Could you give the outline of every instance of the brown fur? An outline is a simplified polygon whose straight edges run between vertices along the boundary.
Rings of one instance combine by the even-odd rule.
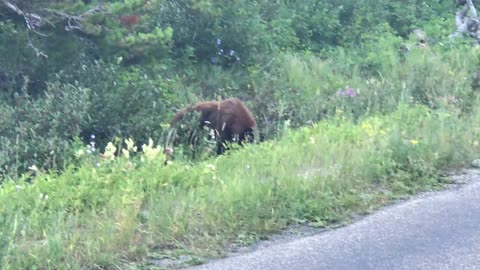
[[[218,137],[217,140],[217,154],[222,154],[224,150],[224,144],[227,142],[233,142],[235,138],[238,138],[239,145],[249,137],[253,138],[253,132],[256,127],[256,122],[252,114],[240,99],[236,98],[232,98],[221,101],[214,101],[198,102],[179,111],[173,118],[171,122],[171,127],[173,127],[183,116],[192,111],[196,111],[201,112],[200,120],[200,127],[207,126],[215,130]]]

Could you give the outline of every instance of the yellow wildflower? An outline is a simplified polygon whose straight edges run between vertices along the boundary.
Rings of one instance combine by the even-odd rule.
[[[144,144],[142,145],[143,155],[141,156],[141,160],[143,161],[148,160],[152,160],[160,154],[162,150],[160,146],[155,147],[153,144],[153,141],[150,137],[148,143],[149,144]]]
[[[373,126],[369,123],[365,123],[365,122],[361,124],[361,128],[366,131],[369,136],[372,136],[374,134],[374,130]]]
[[[130,152],[128,150],[124,149],[121,150],[124,157],[129,158],[130,158]]]
[[[130,152],[135,152],[137,151],[137,147],[136,147],[134,142],[132,138],[127,138],[129,139],[125,139],[125,143],[127,147],[127,150]]]
[[[117,150],[115,146],[114,146],[112,142],[109,142],[106,147],[105,149],[104,156],[107,160],[114,160],[116,151]]]

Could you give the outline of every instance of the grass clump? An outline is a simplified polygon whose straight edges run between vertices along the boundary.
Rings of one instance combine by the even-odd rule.
[[[221,256],[226,243],[248,244],[293,223],[302,222],[317,226],[326,226],[346,219],[353,213],[365,213],[393,198],[440,185],[438,169],[461,164],[478,153],[478,130],[470,124],[479,121],[477,112],[462,118],[447,110],[432,110],[424,106],[402,105],[389,115],[374,115],[351,122],[341,111],[333,118],[296,131],[287,130],[280,139],[246,147],[223,156],[192,165],[184,162],[174,162],[165,166],[160,150],[152,145],[144,145],[142,153],[136,157],[127,157],[135,148],[131,140],[122,157],[98,161],[93,157],[85,157],[81,165],[67,168],[62,174],[41,174],[29,180],[5,181],[0,190],[0,249],[2,269],[81,269],[98,267],[116,269],[123,269],[132,262],[142,262],[151,254],[166,254],[174,250],[199,256]]]

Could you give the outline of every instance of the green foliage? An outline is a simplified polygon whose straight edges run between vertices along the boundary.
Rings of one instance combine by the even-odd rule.
[[[318,50],[325,46],[328,46],[339,43],[345,33],[342,26],[340,15],[344,9],[342,4],[339,8],[337,3],[330,1],[323,1],[312,0],[308,1],[289,1],[288,8],[290,11],[289,17],[293,17],[293,21],[291,26],[295,32],[299,40],[299,46],[306,49],[313,49]]]
[[[298,221],[319,227],[347,219],[352,213],[368,212],[392,198],[439,186],[438,175],[442,168],[458,165],[478,156],[480,134],[473,123],[478,123],[479,54],[468,39],[449,40],[448,36],[454,29],[454,2],[426,0],[262,1],[176,0],[72,1],[16,1],[19,8],[45,17],[50,22],[33,32],[25,26],[25,19],[1,5],[0,40],[0,175],[0,264],[2,269],[44,269],[127,268],[132,261],[147,263],[152,254],[188,253],[197,256],[222,254],[225,243],[248,244]],[[162,154],[171,115],[183,106],[201,100],[233,97],[241,97],[256,116],[262,143],[234,149],[217,158],[210,157],[215,143],[206,139],[208,131],[195,130],[198,115],[192,113],[179,123],[173,162]],[[80,16],[82,29],[65,32],[68,20],[60,19],[56,12]],[[426,33],[427,46],[420,46],[411,31],[418,28]],[[105,12],[84,13],[102,3]],[[196,256],[190,262],[199,263]]]
[[[73,137],[77,135],[86,122],[86,112],[89,106],[89,90],[78,86],[69,84],[52,83],[48,85],[43,98],[36,99],[25,93],[15,95],[13,105],[4,103],[0,105],[0,114],[4,116],[0,118],[0,141],[3,146],[0,151],[0,174],[5,175],[11,175],[15,176],[19,173],[26,171],[28,167],[35,166],[41,169],[63,169],[65,164],[70,162],[69,153]]]
[[[0,21],[0,33],[2,37],[0,40],[0,61],[2,65],[0,69],[0,96],[3,100],[12,98],[14,92],[17,92],[24,84],[24,75],[34,79],[29,81],[30,83],[28,90],[33,94],[38,94],[46,87],[40,81],[46,81],[48,76],[48,68],[42,68],[45,64],[45,59],[36,56],[35,51],[28,46],[28,35],[27,31],[10,20]],[[33,40],[38,40],[38,38],[32,37]],[[38,87],[42,90],[37,90]]]
[[[146,142],[146,138],[152,138],[156,141],[162,139],[165,124],[169,122],[169,114],[168,105],[172,102],[178,103],[178,97],[176,93],[178,84],[175,80],[164,78],[160,75],[145,71],[138,67],[122,67],[116,64],[98,62],[87,66],[79,67],[73,76],[64,77],[64,81],[78,80],[86,87],[92,90],[89,99],[90,105],[87,112],[88,116],[88,124],[83,127],[81,134],[84,139],[89,138],[92,134],[96,136],[96,141],[99,148],[105,147],[106,143],[117,137],[121,139],[130,137],[134,137],[141,142]],[[87,82],[82,78],[90,78]]]
[[[182,57],[193,57],[193,60],[210,63],[212,57],[216,56],[218,52],[216,45],[221,47],[226,55],[231,49],[245,64],[250,59],[265,59],[268,55],[272,45],[272,38],[269,33],[278,36],[279,31],[284,31],[278,27],[272,27],[272,32],[268,31],[267,24],[261,16],[261,3],[246,1],[234,1],[225,8],[224,2],[216,0],[212,1],[168,1],[161,6],[158,16],[161,24],[170,26],[173,30],[173,38],[175,45],[174,53]],[[219,38],[222,44],[215,44]],[[193,54],[187,53],[193,50]]]
[[[193,165],[176,161],[160,167],[165,160],[160,147],[154,147],[153,142],[143,146],[140,155],[133,157],[133,153],[140,151],[133,141],[126,141],[121,156],[114,157],[115,148],[107,148],[103,159],[84,151],[77,155],[82,160],[79,166],[69,168],[61,174],[40,174],[28,183],[23,179],[16,182],[5,182],[0,190],[0,210],[3,214],[0,224],[0,257],[3,269],[58,268],[82,269],[94,265],[107,268],[116,265],[121,267],[133,260],[142,261],[153,247],[160,247],[160,253],[172,248],[181,248],[200,256],[218,254],[226,241],[246,243],[300,221],[314,225],[325,225],[344,220],[353,212],[369,211],[390,199],[441,184],[436,179],[438,169],[446,165],[456,165],[479,154],[478,130],[469,123],[479,121],[477,112],[465,118],[459,118],[447,110],[431,110],[424,106],[402,105],[390,115],[361,118],[357,124],[347,120],[341,115],[308,128],[286,132],[282,138],[231,152],[221,157]]]
[[[450,100],[461,103],[458,107],[466,109],[475,97],[472,65],[459,61],[466,56],[461,46],[455,44],[432,49],[432,53],[416,50],[414,40],[404,41],[397,33],[407,37],[418,22],[437,18],[426,24],[425,30],[432,39],[442,41],[447,33],[434,25],[439,20],[443,26],[453,22],[439,17],[452,6],[424,1],[420,5],[430,5],[430,12],[424,12],[416,7],[418,1],[408,1],[403,11],[398,1],[362,2],[345,1],[339,8],[337,1],[309,1],[301,5],[296,2],[236,1],[227,7],[222,2],[206,1],[110,1],[105,6],[108,12],[85,18],[85,25],[100,26],[100,32],[84,37],[61,34],[59,29],[52,38],[34,40],[36,45],[50,55],[48,59],[36,58],[32,65],[20,61],[22,54],[3,54],[8,68],[4,95],[8,104],[12,105],[11,98],[24,82],[22,75],[27,75],[29,82],[26,91],[42,98],[42,82],[59,80],[63,83],[77,82],[79,86],[91,89],[87,114],[80,117],[87,119],[79,134],[86,142],[91,134],[95,134],[101,150],[109,140],[133,136],[142,142],[151,136],[157,142],[165,139],[164,124],[175,110],[194,101],[234,96],[242,98],[256,115],[262,138],[268,139],[282,133],[286,126],[297,127],[330,117],[340,111],[357,118],[367,112],[388,112],[394,110],[399,102],[423,103],[435,108]],[[53,5],[51,9],[62,9],[71,13],[83,12],[95,6],[96,2],[86,4],[76,1],[72,6]],[[25,29],[22,35],[16,35],[17,23],[3,23],[6,32],[19,43],[27,43]],[[182,138],[193,130],[186,124],[180,134]],[[450,49],[448,59],[435,56],[435,51],[444,53]],[[345,91],[355,91],[356,97],[344,96]],[[184,152],[203,152],[184,146]],[[17,74],[14,70],[25,70],[25,74]],[[409,46],[410,52],[406,53],[402,48]],[[342,43],[344,47],[328,48]],[[61,53],[52,53],[61,47]],[[46,64],[53,69],[42,68]],[[299,49],[310,49],[299,53]],[[457,66],[453,71],[449,65]],[[26,52],[32,51],[25,45]],[[185,145],[190,139],[183,139]]]
[[[321,227],[345,219],[353,212],[367,212],[389,199],[439,185],[437,177],[442,167],[457,165],[478,155],[479,135],[473,123],[478,122],[479,52],[469,39],[448,40],[448,36],[454,29],[454,1],[415,0],[267,1],[171,0],[79,1],[16,1],[20,9],[45,17],[50,22],[32,31],[25,26],[25,19],[1,4],[0,41],[0,172],[0,264],[3,269],[45,269],[126,268],[129,262],[145,260],[152,253],[185,253],[214,256],[222,253],[225,243],[248,244],[297,221]],[[217,158],[210,157],[215,143],[206,139],[208,131],[196,130],[198,114],[190,114],[178,124],[174,159],[168,161],[161,151],[170,130],[167,123],[174,112],[191,102],[239,96],[255,114],[262,143],[234,149]],[[413,29],[422,29],[426,34],[426,46],[420,45]],[[74,16],[78,30],[69,26],[67,16]],[[100,3],[104,9],[100,12],[90,12]]]
[[[364,34],[362,37],[364,41],[361,46],[363,47],[358,50],[358,55],[355,55],[356,59],[353,60],[354,63],[359,64],[359,68],[362,72],[375,74],[376,73],[386,74],[399,65],[401,53],[402,39],[392,33],[392,29],[386,24],[377,26],[379,27],[373,32]]]
[[[381,37],[372,36],[370,41],[363,43],[362,48],[337,48],[325,53],[328,57],[323,58],[311,53],[286,53],[278,56],[271,68],[251,75],[253,82],[254,108],[262,132],[268,139],[281,130],[285,121],[295,127],[318,121],[332,116],[341,111],[352,117],[357,118],[366,113],[387,112],[395,111],[399,103],[425,104],[432,108],[445,107],[454,107],[462,112],[467,112],[477,98],[477,87],[476,71],[478,64],[477,50],[466,50],[462,47],[444,52],[444,46],[420,48],[413,44],[408,52],[401,50],[403,43],[401,39],[389,33]]]

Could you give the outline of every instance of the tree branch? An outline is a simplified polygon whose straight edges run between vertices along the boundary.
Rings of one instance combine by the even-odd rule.
[[[77,30],[81,32],[85,32],[86,30],[83,21],[90,16],[97,14],[106,14],[107,12],[103,6],[104,5],[98,5],[83,13],[79,15],[73,15],[60,11],[55,10],[50,12],[46,15],[52,15],[55,19],[59,19],[61,21],[66,21],[65,31]],[[34,30],[42,27],[47,24],[53,27],[55,26],[46,17],[48,16],[42,16],[36,13],[28,12],[21,9],[16,5],[8,0],[0,0],[0,4],[6,7],[7,9],[16,14],[23,17],[25,21],[27,26],[30,30]],[[40,34],[37,30],[35,33]]]
[[[472,0],[466,0],[463,9],[457,13],[455,20],[457,28],[455,32],[450,35],[450,38],[453,39],[463,35],[467,33],[478,41],[480,40],[480,34],[478,33],[479,27],[480,21],[479,23],[477,12],[473,4]],[[467,15],[470,10],[470,16]]]
[[[473,4],[472,0],[467,0],[467,4],[469,7],[470,11],[472,15],[472,19],[478,20],[477,19],[477,12]]]
[[[95,14],[104,14],[108,13],[102,5],[99,5],[79,15],[71,15],[66,13],[62,11],[53,11],[53,14],[60,18],[62,20],[66,20],[67,24],[65,27],[65,31],[78,30],[84,33],[85,29],[85,28],[82,22],[86,17],[91,16]]]
[[[37,57],[41,56],[45,58],[49,58],[47,57],[49,56],[35,46],[31,41],[30,36],[27,31],[27,38],[28,46],[32,49],[33,49]]]
[[[83,33],[86,33],[85,20],[90,16],[97,14],[106,14],[107,12],[103,5],[96,6],[79,15],[72,15],[59,10],[50,11],[44,8],[41,13],[35,13],[23,10],[16,5],[14,1],[10,0],[0,0],[0,7],[3,6],[9,11],[23,18],[29,31],[27,33],[27,45],[34,50],[37,56],[48,57],[48,56],[35,46],[32,42],[29,33],[30,31],[41,36],[48,36],[40,32],[41,28],[47,25],[53,28],[56,26],[48,19],[51,18],[57,23],[65,21],[65,30],[68,31],[76,30]]]
[[[38,27],[41,27],[45,21],[43,19],[40,15],[31,13],[25,12],[19,8],[14,4],[6,0],[1,0],[1,3],[8,9],[20,16],[24,17],[25,20],[28,28],[30,29],[34,29]]]

